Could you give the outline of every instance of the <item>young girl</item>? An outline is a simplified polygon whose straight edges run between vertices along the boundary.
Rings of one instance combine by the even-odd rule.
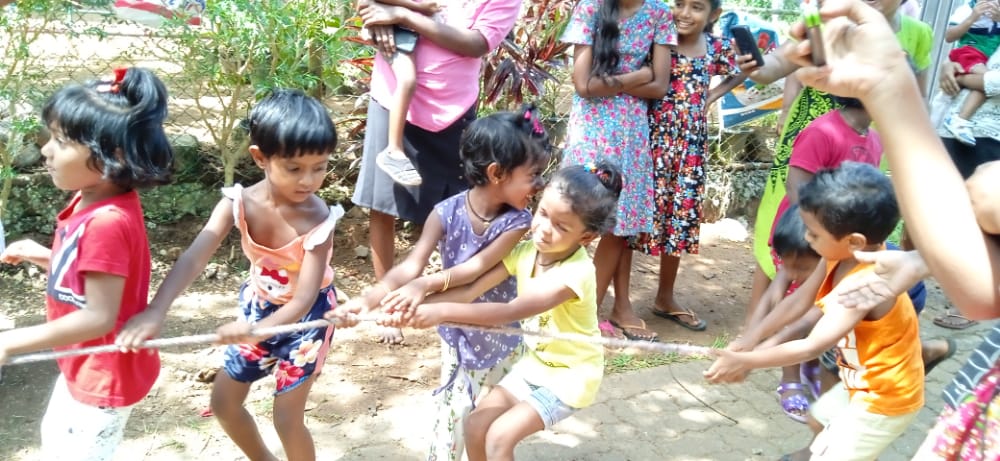
[[[222,371],[215,379],[210,406],[223,428],[250,460],[276,460],[264,443],[251,416],[242,405],[253,382],[274,373],[277,383],[273,411],[274,425],[289,461],[315,460],[315,448],[310,434],[304,423],[304,408],[313,379],[321,370],[333,331],[332,327],[309,330],[267,338],[253,335],[253,329],[319,319],[336,305],[330,263],[334,225],[344,211],[339,207],[329,207],[315,194],[325,179],[329,156],[336,146],[336,131],[323,104],[297,90],[276,91],[256,105],[249,115],[250,153],[255,163],[264,171],[265,179],[245,189],[238,185],[225,189],[207,224],[169,272],[148,308],[128,325],[117,340],[124,347],[133,347],[158,333],[170,304],[201,274],[212,255],[234,226],[240,231],[242,248],[250,263],[250,274],[239,293],[240,319],[222,326],[216,331],[228,346]]]
[[[167,113],[167,92],[161,81],[146,69],[117,69],[113,79],[65,87],[52,96],[43,108],[42,117],[52,135],[41,151],[56,188],[76,192],[68,206],[59,214],[51,250],[29,239],[9,244],[0,259],[8,265],[28,261],[48,269],[46,301],[48,323],[0,333],[0,364],[10,355],[51,348],[68,350],[112,344],[120,326],[146,307],[151,261],[143,214],[136,188],[168,183],[173,155],[162,126]],[[145,397],[157,378],[161,365],[156,350],[137,353],[107,353],[58,359],[60,372],[41,426],[43,459],[78,460],[111,460],[120,441],[133,405]]]
[[[632,247],[661,258],[658,290],[652,311],[655,315],[672,320],[691,330],[705,330],[706,324],[691,310],[678,304],[674,296],[674,285],[682,251],[697,255],[699,248],[699,230],[705,178],[705,157],[709,148],[707,109],[714,101],[742,82],[731,42],[711,34],[712,26],[721,13],[721,0],[676,0],[672,11],[678,34],[678,46],[670,52],[671,84],[665,97],[653,103],[649,115],[651,152],[654,170],[654,205],[656,210],[652,231],[632,240]],[[626,252],[621,268],[616,275],[616,299],[621,303],[629,303],[628,286],[631,264],[631,252]],[[612,315],[611,322],[622,326],[625,335],[631,338],[629,325]],[[719,85],[710,89],[711,78],[717,75],[725,77]]]
[[[648,100],[662,98],[667,90],[670,73],[669,46],[676,45],[676,32],[671,14],[665,3],[657,0],[580,0],[561,40],[574,44],[573,82],[575,87],[563,165],[579,165],[597,161],[611,161],[630,174],[622,193],[617,214],[617,226],[602,238],[596,252],[598,302],[602,301],[625,245],[624,237],[652,230],[653,206],[652,166],[649,155],[649,125],[647,119]],[[655,338],[655,333],[647,330],[628,304],[621,304],[616,297],[614,318],[631,329],[632,335],[649,339]]]
[[[405,260],[388,272],[379,283],[368,289],[362,300],[368,310],[378,306],[389,312],[406,311],[420,304],[427,294],[470,283],[501,261],[508,254],[527,231],[531,221],[531,214],[525,210],[530,199],[542,187],[541,174],[549,160],[547,137],[533,105],[516,112],[500,112],[477,120],[463,133],[460,152],[466,176],[473,188],[440,202],[426,221],[419,241]],[[463,424],[483,386],[496,384],[509,370],[511,365],[519,356],[520,337],[485,333],[475,330],[440,327],[442,356],[441,383],[438,405],[429,460],[460,460],[464,451]],[[517,294],[515,279],[509,278],[478,298],[478,302],[510,302]],[[443,271],[420,277],[435,247],[441,255]]]
[[[595,290],[595,268],[584,247],[602,233],[614,228],[618,196],[622,187],[622,177],[615,164],[603,162],[597,165],[565,167],[557,172],[543,194],[532,222],[532,240],[522,242],[496,266],[471,285],[428,298],[434,304],[422,304],[408,321],[410,326],[424,328],[444,322],[494,325],[523,319],[527,329],[599,336]],[[465,422],[468,461],[492,459],[512,459],[515,445],[528,435],[547,428],[593,402],[603,375],[603,347],[593,344],[526,337],[525,342],[529,351],[483,399]],[[519,296],[508,303],[469,304],[442,302],[450,300],[466,302],[510,276],[516,276]]]

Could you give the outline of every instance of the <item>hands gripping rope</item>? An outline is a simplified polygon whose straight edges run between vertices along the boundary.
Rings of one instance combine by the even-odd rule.
[[[667,353],[685,356],[713,356],[711,348],[686,344],[665,343],[619,339],[570,333],[548,332],[534,331],[508,327],[488,327],[473,325],[450,323],[443,323],[444,326],[472,329],[499,334],[516,335],[596,344],[616,348],[631,348],[653,353]],[[11,357],[4,365],[12,365],[45,361],[74,356],[114,352],[122,350],[119,346],[111,344],[78,349],[61,351],[48,351]],[[152,339],[142,342],[141,349],[159,349],[180,346],[216,343],[221,337],[215,333],[167,338]],[[252,336],[271,336],[339,324],[336,320],[321,319],[308,322],[283,325],[253,330]],[[377,322],[382,317],[370,316],[358,316],[357,320],[363,322]]]

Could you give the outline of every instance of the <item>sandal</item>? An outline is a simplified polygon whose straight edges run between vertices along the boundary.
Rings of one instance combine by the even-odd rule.
[[[962,330],[978,323],[977,321],[968,319],[961,315],[952,313],[947,313],[932,320],[934,324],[941,327],[956,330]]]
[[[789,382],[779,384],[776,390],[784,413],[790,418],[801,423],[806,423],[807,420],[806,415],[809,409],[809,401],[805,395],[805,388],[801,383]],[[797,391],[796,393],[785,395],[785,393]]]
[[[657,332],[646,329],[646,324],[644,320],[639,319],[639,325],[622,325],[613,320],[609,320],[610,324],[619,329],[626,338],[630,340],[655,342],[659,341]]]
[[[411,161],[407,158],[399,158],[391,155],[389,150],[384,150],[377,155],[375,160],[378,167],[384,171],[392,180],[398,184],[406,186],[418,186],[422,184],[422,178]]]
[[[601,333],[602,337],[607,338],[613,339],[617,339],[621,340],[626,338],[618,328],[611,324],[607,319],[603,321],[599,322],[598,327]]]
[[[706,322],[702,319],[698,318],[696,314],[689,309],[684,308],[683,310],[671,312],[664,311],[655,307],[650,309],[654,315],[666,319],[671,320],[690,330],[697,331],[704,331],[707,327]],[[681,319],[681,316],[689,316],[698,322],[692,324]]]

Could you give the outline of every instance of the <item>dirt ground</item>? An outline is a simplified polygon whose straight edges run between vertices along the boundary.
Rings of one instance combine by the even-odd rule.
[[[432,330],[407,331],[405,344],[391,347],[374,342],[370,327],[338,331],[323,373],[312,390],[307,412],[309,427],[347,423],[366,415],[372,416],[396,405],[406,405],[407,396],[435,389],[439,377],[438,338]],[[164,350],[162,376],[149,397],[136,406],[126,432],[131,449],[128,459],[189,459],[192,453],[200,459],[243,459],[213,419],[199,415],[208,405],[211,372],[221,363],[221,347],[197,346]],[[657,260],[637,255],[632,283],[634,307],[663,340],[709,345],[722,343],[737,332],[749,294],[752,265],[750,243],[724,240],[707,225],[703,231],[702,255],[684,258],[678,282],[680,300],[708,322],[707,332],[692,332],[648,312],[656,288]],[[52,362],[34,366],[5,366],[0,387],[0,460],[34,460],[39,440],[39,425],[57,369]],[[163,336],[168,337],[205,333],[234,317],[236,291],[245,274],[246,263],[238,248],[238,238],[230,238],[202,278],[172,307]],[[21,326],[44,322],[44,273],[26,266],[0,272],[0,311]],[[358,256],[354,249],[367,242],[366,216],[353,211],[338,226],[335,248],[336,286],[349,295],[357,294],[372,278],[370,260]],[[197,231],[199,222],[150,230],[154,257],[154,288]],[[246,403],[265,432],[272,432],[269,422],[274,382],[271,378],[255,385]],[[417,235],[406,228],[398,232],[397,249],[403,254]],[[428,423],[414,420],[413,430],[423,430]]]

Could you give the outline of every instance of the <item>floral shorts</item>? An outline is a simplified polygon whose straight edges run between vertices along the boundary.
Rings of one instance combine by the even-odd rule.
[[[256,381],[270,374],[274,374],[276,381],[276,396],[292,390],[312,376],[320,372],[335,328],[331,327],[307,330],[274,336],[260,343],[233,345],[227,347],[223,369],[235,381],[248,383]],[[239,299],[243,319],[252,324],[256,323],[270,315],[283,306],[271,303],[259,297],[253,289],[246,282],[241,289]],[[332,287],[321,289],[310,311],[298,321],[302,323],[319,319],[336,305],[335,292]]]

